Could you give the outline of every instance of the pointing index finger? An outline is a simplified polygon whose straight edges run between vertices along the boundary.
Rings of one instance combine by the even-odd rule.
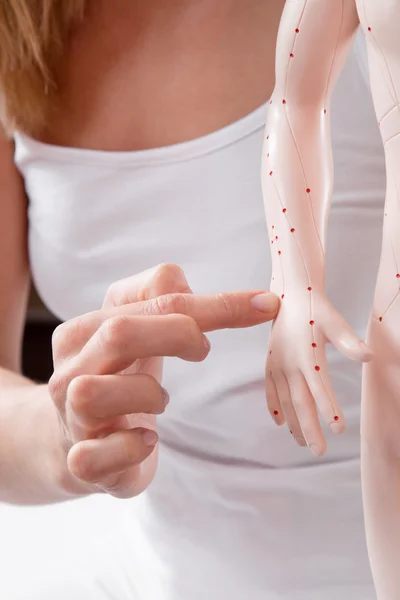
[[[207,332],[219,329],[232,328],[242,328],[254,326],[272,320],[276,316],[279,306],[279,299],[271,292],[247,291],[240,291],[207,295],[181,294],[167,294],[145,302],[137,303],[132,306],[136,314],[151,315],[184,314],[194,319],[201,331]]]

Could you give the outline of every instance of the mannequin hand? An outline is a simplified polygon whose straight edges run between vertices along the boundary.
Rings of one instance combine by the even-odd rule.
[[[323,294],[308,289],[307,293],[285,293],[278,316],[272,326],[266,370],[266,386],[268,407],[272,417],[279,426],[286,422],[297,443],[303,446],[307,445],[316,456],[320,456],[326,452],[326,443],[318,417],[317,406],[323,418],[335,433],[341,433],[345,427],[345,420],[335,397],[328,373],[324,345],[329,342],[350,359],[368,363],[373,357],[371,350],[362,342]]]

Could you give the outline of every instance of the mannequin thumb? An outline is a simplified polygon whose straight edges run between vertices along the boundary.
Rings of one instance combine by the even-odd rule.
[[[350,359],[362,362],[370,362],[373,358],[374,355],[372,351],[358,336],[351,328],[343,318],[341,315],[337,314],[337,318],[331,318],[324,331],[327,338],[341,353]]]

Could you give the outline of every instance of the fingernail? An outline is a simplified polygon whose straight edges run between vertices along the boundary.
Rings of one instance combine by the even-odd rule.
[[[251,302],[254,308],[255,308],[261,312],[272,313],[278,310],[279,305],[279,301],[277,297],[273,294],[269,292],[265,292],[256,295],[251,298]]]
[[[142,440],[145,445],[150,447],[155,446],[158,440],[158,436],[155,431],[150,430],[146,430],[146,431],[142,433]]]
[[[166,389],[162,387],[163,401],[164,407],[166,407],[168,405],[170,398],[169,394]]]
[[[314,456],[319,457],[322,455],[322,451],[321,450],[317,445],[313,444],[309,446],[310,450],[313,454]]]
[[[210,350],[211,346],[209,339],[204,335],[203,336],[203,341],[205,349],[208,351]]]
[[[273,415],[273,417],[272,417],[274,421],[275,425],[279,426],[278,427],[282,426],[285,422],[281,416],[279,415]]]
[[[335,433],[341,433],[343,430],[343,425],[337,422],[331,422],[330,425],[331,430]]]

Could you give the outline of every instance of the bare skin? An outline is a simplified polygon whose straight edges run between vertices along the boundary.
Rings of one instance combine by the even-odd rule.
[[[162,267],[150,274],[137,275],[110,289],[97,315],[82,315],[79,320],[80,343],[76,345],[75,323],[66,323],[54,338],[55,372],[49,385],[37,386],[20,375],[20,349],[28,290],[29,270],[26,252],[26,201],[22,183],[12,162],[12,144],[0,139],[0,256],[8,256],[0,265],[0,489],[0,499],[12,502],[35,503],[58,501],[77,495],[101,491],[123,497],[139,494],[154,474],[155,441],[146,445],[141,434],[153,429],[154,415],[165,408],[157,370],[149,372],[147,359],[166,354],[192,360],[202,360],[207,356],[202,334],[209,329],[255,325],[275,317],[277,307],[276,298],[266,294],[255,307],[251,300],[257,291],[208,297],[193,297],[181,272],[176,266]],[[215,1],[176,0],[167,4],[161,0],[150,3],[127,0],[93,2],[86,19],[72,40],[62,78],[60,111],[39,138],[47,143],[104,150],[135,150],[177,143],[209,133],[241,117],[266,101],[274,85],[274,46],[283,0]],[[120,393],[111,411],[110,382],[123,386],[119,373],[128,369],[147,400],[144,406],[134,394]],[[123,365],[112,362],[113,353],[126,346],[123,335],[128,325],[141,332],[138,345],[131,349]],[[147,414],[146,418],[127,434],[127,413]],[[98,346],[91,343],[91,336],[101,343],[107,366],[94,364]],[[162,326],[146,318],[146,327],[142,328],[141,312],[151,310]],[[113,453],[107,446],[114,438],[120,436]],[[171,313],[182,313],[177,322],[171,319]],[[98,439],[98,431],[109,433],[109,437]],[[100,455],[112,457],[106,466]],[[161,328],[164,333],[162,349],[159,345]]]
[[[108,150],[135,150],[168,145],[204,135],[242,117],[265,102],[271,93],[274,85],[274,57],[276,38],[283,0],[251,0],[239,3],[234,0],[211,1],[179,0],[144,3],[139,0],[118,0],[112,3],[100,0],[73,39],[62,89],[62,109],[42,138],[56,144]]]

